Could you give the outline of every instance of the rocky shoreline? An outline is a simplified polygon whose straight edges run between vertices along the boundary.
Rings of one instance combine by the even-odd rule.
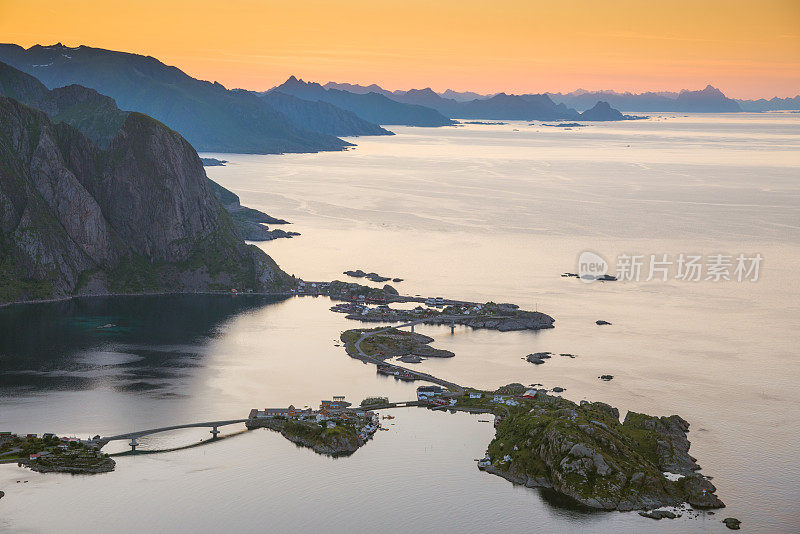
[[[343,274],[355,278],[364,278],[373,282],[377,283],[381,283],[391,281],[398,283],[403,281],[403,278],[384,276],[374,272],[370,272],[368,273],[360,269],[344,271]]]
[[[67,457],[62,458],[50,463],[44,463],[40,460],[29,460],[21,462],[18,464],[29,468],[33,471],[41,473],[59,473],[82,474],[96,474],[114,471],[116,463],[112,458],[105,456],[91,465],[80,463],[74,463],[74,459]]]
[[[264,418],[260,419],[251,419],[246,422],[247,429],[264,428],[279,432],[286,439],[300,446],[312,449],[319,454],[336,457],[351,455],[361,447],[366,441],[360,439],[357,433],[349,429],[335,434],[327,435],[319,427],[312,424],[294,423],[286,419],[278,418]],[[299,430],[303,430],[302,434]]]
[[[279,432],[288,440],[298,445],[305,447],[310,448],[319,454],[337,457],[350,455],[357,451],[361,445],[357,440],[349,439],[334,439],[331,444],[321,443],[305,437],[288,433],[285,429]]]

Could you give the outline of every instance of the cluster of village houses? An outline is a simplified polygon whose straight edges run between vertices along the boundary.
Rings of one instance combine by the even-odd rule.
[[[436,403],[436,401],[443,401],[447,400],[447,404],[454,405],[456,399],[452,397],[449,391],[439,386],[432,385],[428,386],[421,386],[417,388],[417,397],[419,401],[426,401]],[[504,404],[510,406],[517,406],[521,403],[516,399],[514,395],[492,394],[490,402],[500,404]],[[539,391],[535,389],[531,389],[518,396],[527,399],[535,399]],[[484,397],[485,393],[477,390],[472,390],[468,392],[468,398],[473,399],[479,399]]]
[[[290,291],[299,295],[315,295],[326,294],[330,285],[330,282],[308,282],[300,281],[297,285],[296,289],[291,289]]]
[[[367,295],[355,293],[355,289],[358,285],[354,284],[334,292],[330,282],[311,282],[299,281],[295,289],[291,289],[290,292],[300,295],[308,295],[313,296],[324,295],[328,295],[333,298],[360,302],[385,303],[386,299],[385,295],[379,291],[371,295]]]
[[[266,408],[262,410],[256,409],[251,410],[248,418],[254,421],[279,417],[304,422],[323,424],[327,428],[333,428],[340,424],[349,424],[358,425],[359,439],[364,441],[370,438],[380,427],[379,416],[373,411],[362,408],[351,408],[351,403],[347,402],[344,396],[335,396],[330,400],[322,400],[318,411],[308,408],[299,409],[291,405],[286,408]],[[429,406],[456,406],[457,398],[448,390],[437,385],[425,385],[417,388],[417,400]],[[511,406],[517,406],[521,403],[512,395],[492,394],[489,402]],[[533,399],[540,393],[536,389],[530,389],[518,397],[525,399]],[[468,398],[473,399],[479,399],[489,394],[479,391],[473,390],[468,392]],[[495,416],[495,427],[502,421],[502,416]]]
[[[265,408],[264,410],[252,409],[248,417],[253,420],[280,417],[292,420],[324,424],[326,428],[333,428],[342,423],[360,424],[358,437],[363,441],[371,437],[380,426],[379,417],[375,412],[359,408],[350,408],[351,404],[345,400],[345,396],[334,396],[332,400],[322,400],[318,411],[308,408],[299,409],[291,405],[287,408]]]

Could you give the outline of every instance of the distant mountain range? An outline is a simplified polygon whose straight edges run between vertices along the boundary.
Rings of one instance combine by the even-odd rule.
[[[294,283],[269,256],[253,245],[246,245],[233,220],[213,192],[197,153],[182,136],[145,114],[119,111],[113,100],[78,84],[50,91],[31,76],[0,63],[0,92],[9,96],[0,96],[0,303],[91,294],[224,290],[281,291]]]
[[[621,113],[603,113],[610,109],[637,112],[668,111],[699,112],[734,112],[742,110],[737,102],[728,98],[718,89],[709,86],[701,91],[683,91],[675,94],[655,93],[638,94],[606,92],[589,92],[585,91],[567,94],[532,94],[514,95],[503,93],[466,101],[445,98],[429,88],[394,93],[392,97],[399,101],[429,106],[451,117],[474,119],[519,120],[620,120]],[[591,110],[591,114],[584,116],[575,110]],[[597,108],[598,103],[609,104]]]
[[[591,91],[581,89],[568,93],[545,93],[556,103],[560,103],[580,111],[586,110],[596,105],[598,101],[606,102],[615,108],[633,112],[727,112],[783,110],[800,110],[800,95],[793,97],[750,100],[742,99],[730,99],[718,89],[710,85],[699,91],[685,90],[678,92],[667,91],[636,93],[609,90]],[[439,94],[429,89],[417,89],[388,91],[375,84],[367,86],[354,84],[327,82],[324,87],[330,89],[338,89],[362,94],[374,92],[402,102],[410,102],[430,106],[452,117],[456,117],[459,109],[452,101],[458,104],[475,100],[488,100],[498,95],[497,93],[485,95],[473,92],[458,92],[449,89]],[[445,103],[434,97],[444,98]],[[531,97],[535,95],[519,95],[525,97]]]
[[[782,98],[775,97],[770,99],[744,100],[738,99],[736,100],[744,111],[760,112],[765,111],[796,110],[800,110],[800,94],[794,97]]]
[[[629,93],[619,93],[612,91],[599,91],[595,92],[581,91],[565,94],[557,93],[549,95],[553,100],[578,109],[585,109],[591,106],[600,99],[619,109],[635,112],[739,112],[743,110],[737,102],[727,97],[718,89],[709,84],[705,89],[698,91],[685,90],[678,93],[661,92]]]
[[[114,99],[122,109],[142,112],[153,117],[179,132],[199,151],[258,153],[310,152],[325,150],[340,150],[351,145],[335,136],[384,135],[389,132],[344,110],[289,97],[268,99],[248,91],[226,89],[221,84],[198,80],[151,57],[82,46],[72,48],[61,45],[45,46],[36,45],[28,49],[15,45],[0,45],[0,60],[38,78],[50,89],[76,83],[91,88]]]
[[[453,121],[434,109],[413,103],[404,103],[378,92],[358,93],[337,89],[327,89],[318,83],[306,82],[292,76],[282,84],[263,94],[263,98],[270,98],[270,93],[277,92],[294,96],[305,100],[325,102],[354,113],[368,121],[383,125],[425,126],[430,127],[453,125]]]
[[[639,112],[687,112],[706,113],[739,112],[744,111],[755,112],[775,110],[800,110],[800,95],[794,97],[750,100],[728,98],[721,90],[709,85],[705,89],[697,91],[683,90],[679,92],[654,92],[636,93],[608,91],[594,91],[578,90],[567,94],[549,93],[553,100],[580,109],[585,109],[598,99],[606,100],[613,106],[626,111]]]
[[[392,135],[382,124],[435,127],[456,124],[453,119],[520,120],[612,121],[636,118],[624,115],[618,110],[637,112],[671,111],[678,112],[723,112],[800,109],[800,97],[765,100],[732,100],[711,85],[700,91],[632,93],[580,90],[565,94],[499,94],[488,95],[448,90],[440,95],[429,88],[404,91],[388,91],[375,84],[363,85],[328,82],[325,86],[291,77],[277,88],[261,93],[240,89],[230,90],[218,83],[198,80],[151,57],[82,46],[75,47],[35,45],[27,49],[11,44],[0,44],[0,60],[41,80],[48,89],[56,89],[74,84],[90,88],[113,99],[121,109],[145,113],[179,132],[199,151],[257,153],[310,152],[345,149],[353,144],[340,138],[370,135]],[[96,122],[94,140],[101,145],[112,137],[116,123]],[[96,114],[83,119],[96,121]]]
[[[464,119],[515,120],[566,120],[605,121],[620,120],[633,117],[626,117],[603,102],[595,101],[593,110],[584,114],[579,113],[563,104],[556,104],[549,96],[536,94],[516,95],[501,93],[488,97],[477,98],[470,100],[459,100],[443,97],[429,88],[408,90],[401,94],[395,93],[393,98],[402,102],[430,107],[449,117]]]
[[[322,86],[327,89],[337,89],[360,94],[366,94],[370,92],[374,92],[392,98],[405,94],[410,91],[401,90],[389,91],[382,88],[376,84],[366,86],[355,84],[328,82]],[[485,99],[495,95],[493,94],[487,95],[483,95],[473,92],[459,92],[448,89],[443,93],[439,93],[442,97],[462,102],[478,99]]]
[[[470,99],[474,94],[450,92],[455,98],[447,98],[435,92],[430,88],[390,92],[374,84],[369,86],[327,83],[325,87],[315,83],[307,83],[293,77],[275,90],[288,91],[302,98],[315,98],[319,95],[337,94],[336,104],[344,108],[342,101],[344,95],[351,99],[359,98],[384,99],[435,110],[443,117],[455,119],[524,120],[568,120],[601,121],[622,120],[628,118],[601,101],[594,100],[592,112],[585,114],[579,113],[563,104],[557,104],[547,95],[513,95],[502,93],[491,96],[480,96]],[[297,89],[286,89],[287,85]]]

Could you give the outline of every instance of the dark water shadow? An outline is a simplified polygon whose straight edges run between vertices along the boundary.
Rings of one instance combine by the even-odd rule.
[[[0,309],[0,396],[23,396],[56,390],[75,391],[107,387],[119,391],[146,392],[169,391],[170,383],[187,377],[192,369],[202,365],[205,347],[219,335],[220,327],[234,317],[275,304],[286,299],[249,295],[161,295],[151,296],[89,297],[60,302],[11,306]]]

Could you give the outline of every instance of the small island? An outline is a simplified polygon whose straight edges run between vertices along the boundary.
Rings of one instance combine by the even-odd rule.
[[[115,461],[106,454],[102,453],[95,444],[73,438],[59,437],[53,434],[47,433],[40,437],[34,434],[29,434],[23,437],[9,432],[2,432],[0,436],[0,463],[11,463],[15,462],[32,470],[43,473],[56,472],[78,474],[93,474],[113,471],[115,467]]]
[[[401,278],[384,276],[374,272],[370,272],[368,273],[360,269],[354,270],[348,270],[343,272],[345,275],[356,278],[364,278],[377,283],[381,283],[389,281],[397,282],[401,282],[404,280]]]
[[[364,354],[380,360],[396,358],[407,363],[417,363],[424,358],[450,358],[456,356],[453,352],[441,349],[437,349],[430,346],[434,339],[421,334],[394,329],[379,328],[369,330],[349,330],[341,334],[341,340],[345,343],[345,347],[348,352],[355,351],[354,346],[359,337],[368,332],[381,332],[364,339],[360,346]]]
[[[280,432],[284,437],[300,446],[311,448],[319,454],[337,457],[351,455],[369,440],[380,426],[379,418],[374,412],[361,408],[350,408],[350,403],[345,401],[343,397],[333,397],[333,400],[323,400],[319,410],[298,409],[293,406],[286,408],[267,408],[262,410],[252,409],[246,424],[247,429],[266,428]]]
[[[456,400],[455,408],[481,409],[495,413],[496,436],[489,444],[486,457],[478,463],[480,469],[528,487],[549,488],[586,507],[605,510],[648,510],[687,503],[697,508],[720,508],[725,506],[715,494],[716,489],[708,478],[696,472],[701,468],[689,453],[690,443],[686,437],[690,424],[677,415],[658,417],[629,411],[621,423],[619,411],[606,403],[582,401],[578,404],[557,396],[548,395],[546,390],[529,389],[520,384],[511,384],[495,392],[470,390]]]
[[[581,127],[585,127],[586,125],[580,123],[574,122],[563,122],[565,123],[551,124],[542,123],[542,126],[550,127],[571,128]]]

